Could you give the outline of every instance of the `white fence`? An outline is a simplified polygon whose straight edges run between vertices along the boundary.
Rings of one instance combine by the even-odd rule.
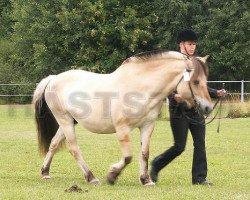
[[[245,101],[245,96],[250,95],[250,85],[248,85],[248,92],[246,91],[245,86],[246,84],[250,84],[250,81],[246,81],[242,80],[240,81],[208,81],[208,85],[214,88],[221,89],[219,88],[225,87],[226,90],[228,90],[229,94],[233,94],[240,95],[240,99],[242,103],[243,102]],[[25,84],[0,84],[0,98],[3,97],[1,98],[7,97],[5,98],[14,97],[32,97],[33,88],[35,88],[36,84],[32,83],[27,83]],[[25,93],[19,92],[23,90],[18,90],[20,89],[28,86],[31,92],[29,93]],[[15,93],[6,93],[3,91],[9,91],[12,87],[12,91],[17,92]],[[238,86],[231,89],[229,86],[232,84],[236,84]],[[211,86],[216,83],[216,87]],[[13,89],[14,87],[18,87],[19,89]],[[28,89],[24,90],[27,92]],[[5,88],[9,87],[8,88],[8,89]]]
[[[232,91],[229,90],[229,93],[234,94],[240,94],[241,103],[242,101],[243,103],[245,99],[244,96],[249,95],[250,95],[250,92],[247,92],[245,90],[245,85],[246,83],[250,83],[250,81],[246,81],[242,80],[240,81],[208,81],[208,85],[210,83],[221,83],[223,88],[224,86],[222,85],[225,85],[227,83],[236,83],[240,84],[240,92],[236,92]],[[250,89],[248,90],[250,91]]]
[[[9,94],[3,93],[5,94],[1,93],[5,90],[4,89],[3,87],[8,87],[10,90],[10,88],[15,86],[22,87],[28,86],[35,87],[36,84],[32,83],[26,83],[20,84],[16,83],[18,84],[0,84],[0,97],[21,97],[30,96],[30,97],[34,95],[30,94],[24,94],[20,93],[16,94]]]

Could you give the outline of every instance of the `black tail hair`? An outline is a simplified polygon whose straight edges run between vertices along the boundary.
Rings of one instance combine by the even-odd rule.
[[[37,128],[37,133],[39,148],[41,154],[44,155],[48,152],[50,144],[52,139],[56,133],[59,127],[59,126],[54,116],[48,106],[45,99],[44,92],[43,94],[35,103],[35,117]]]

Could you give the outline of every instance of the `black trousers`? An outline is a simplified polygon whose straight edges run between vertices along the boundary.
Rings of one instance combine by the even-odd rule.
[[[204,118],[197,114],[193,113],[193,115],[188,114],[188,119],[185,115],[179,114],[181,115],[174,115],[170,113],[170,122],[172,130],[174,141],[174,145],[164,152],[158,156],[153,160],[153,164],[155,168],[155,170],[159,171],[167,165],[184,151],[185,149],[187,138],[188,130],[190,130],[193,140],[194,151],[193,152],[192,175],[192,182],[195,183],[200,182],[205,180],[207,176],[207,164],[205,144],[205,125],[202,123],[197,123],[193,121],[204,122]]]

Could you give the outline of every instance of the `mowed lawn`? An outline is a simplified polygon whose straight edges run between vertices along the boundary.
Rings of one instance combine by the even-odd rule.
[[[203,199],[223,199],[227,200],[232,199],[250,199],[250,118],[238,119],[221,119],[221,133],[216,133],[218,121],[216,120],[211,124],[207,126],[207,145],[208,167],[209,168],[208,177],[215,185],[211,187],[199,186],[193,186],[191,183],[191,170],[193,149],[191,135],[189,134],[188,141],[185,152],[160,173],[159,181],[155,187],[144,187],[139,184],[139,156],[140,144],[139,133],[136,129],[131,135],[132,141],[133,161],[123,172],[114,186],[111,186],[106,183],[106,175],[110,165],[120,160],[121,156],[120,148],[115,135],[100,135],[91,133],[77,126],[77,133],[78,141],[84,157],[89,166],[93,172],[101,181],[102,185],[97,187],[87,184],[77,164],[66,148],[55,155],[51,168],[51,173],[52,179],[47,181],[41,179],[40,174],[40,169],[44,158],[39,156],[36,137],[36,131],[31,106],[0,106],[0,199],[54,199],[82,199],[99,200],[128,199],[143,200],[150,199],[154,200],[167,199]],[[172,136],[168,121],[157,121],[156,126],[151,141],[150,150],[150,161],[157,155],[167,149],[172,145]],[[82,188],[83,192],[75,192],[69,193],[64,190],[75,184]]]

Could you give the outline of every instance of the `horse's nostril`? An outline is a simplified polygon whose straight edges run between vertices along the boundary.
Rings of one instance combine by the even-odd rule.
[[[210,107],[208,106],[205,107],[205,112],[208,113],[210,112]]]

